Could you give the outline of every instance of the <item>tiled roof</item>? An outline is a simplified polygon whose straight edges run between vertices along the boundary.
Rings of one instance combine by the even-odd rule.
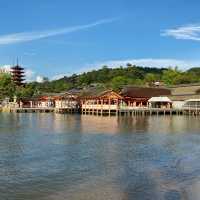
[[[133,87],[129,86],[131,87],[127,87],[122,90],[121,95],[123,96],[135,98],[148,98],[160,96],[166,96],[171,95],[171,91],[169,89],[163,88],[158,88],[142,87]]]

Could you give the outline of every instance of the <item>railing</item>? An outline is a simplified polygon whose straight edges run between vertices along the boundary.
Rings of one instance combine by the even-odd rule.
[[[91,104],[83,104],[82,107],[82,109],[95,109],[99,110],[97,109],[111,110],[117,110],[118,109],[118,105],[101,105],[95,104],[97,105]]]
[[[53,109],[56,107],[52,106],[22,106],[17,108],[21,109],[19,108],[26,109]]]
[[[134,106],[120,105],[106,105],[90,104],[83,104],[82,107],[82,109],[94,109],[99,110],[97,109],[102,110],[131,110],[129,111],[134,110],[169,110],[172,108],[164,108],[166,107],[160,108],[153,108],[145,106],[137,106],[139,107]]]
[[[183,105],[182,109],[191,110],[200,110],[200,105],[190,105],[184,104],[186,105]]]
[[[138,106],[131,106],[121,105],[120,104],[119,109],[124,110],[135,110],[142,109],[146,109],[149,107],[145,106],[136,107]]]

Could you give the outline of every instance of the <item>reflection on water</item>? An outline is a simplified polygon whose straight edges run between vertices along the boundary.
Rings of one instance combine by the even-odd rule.
[[[195,117],[179,116],[167,117],[105,117],[70,115],[44,114],[0,114],[0,199],[13,200],[31,200],[36,199],[47,200],[59,200],[63,199],[76,200],[91,200],[95,199],[100,200],[109,199],[113,200],[152,199],[200,199],[200,119]]]

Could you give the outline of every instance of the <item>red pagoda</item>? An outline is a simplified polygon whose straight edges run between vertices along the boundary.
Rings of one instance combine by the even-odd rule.
[[[17,86],[21,86],[25,84],[22,82],[26,79],[24,79],[25,75],[24,68],[23,68],[17,64],[16,66],[11,67],[11,70],[12,78],[14,82]]]

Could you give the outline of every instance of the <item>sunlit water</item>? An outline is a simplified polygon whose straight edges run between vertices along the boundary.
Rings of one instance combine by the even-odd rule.
[[[200,118],[196,117],[182,116],[167,117],[162,116],[148,117],[103,117],[72,115],[40,114],[0,114],[0,200],[105,200],[160,199],[167,199],[172,200],[185,199],[200,200]]]

